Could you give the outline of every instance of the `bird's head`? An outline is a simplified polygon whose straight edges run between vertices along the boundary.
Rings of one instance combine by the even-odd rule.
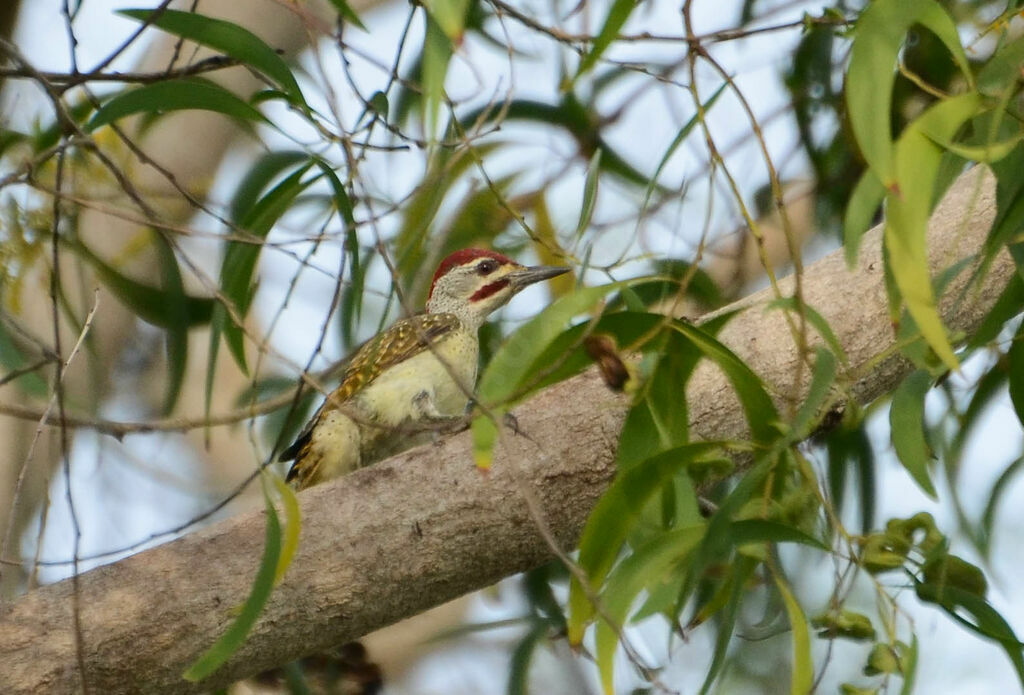
[[[493,311],[507,303],[514,295],[529,285],[568,272],[570,268],[546,266],[526,267],[503,255],[494,251],[470,248],[457,251],[451,254],[441,262],[434,275],[427,303],[427,311],[431,313],[451,312],[472,328],[478,328]]]

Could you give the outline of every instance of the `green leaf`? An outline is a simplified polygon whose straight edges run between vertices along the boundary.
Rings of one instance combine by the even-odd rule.
[[[944,149],[965,159],[979,162],[994,163],[1006,157],[1024,140],[1024,132],[1005,140],[978,145],[968,145],[957,143],[944,134],[931,135],[926,133],[937,144]]]
[[[159,234],[154,234],[153,238],[159,255],[163,289],[167,293],[168,301],[166,306],[168,323],[165,336],[168,374],[167,388],[162,409],[163,414],[169,414],[176,404],[184,379],[187,363],[189,339],[188,333],[189,323],[186,293],[176,255],[167,240]]]
[[[699,111],[684,124],[666,150],[650,179],[645,192],[638,221],[643,218],[643,214],[646,210],[649,201],[657,184],[657,180],[666,165],[680,145],[700,121],[700,115]],[[724,83],[701,105],[705,117],[728,85],[728,83]]]
[[[869,229],[874,218],[885,197],[886,190],[872,169],[866,169],[854,189],[847,207],[843,222],[843,228],[845,256],[848,267],[852,269],[856,266],[858,256],[861,237]]]
[[[1024,37],[1019,37],[1003,45],[992,55],[978,74],[977,85],[980,92],[989,96],[1000,96],[1008,86],[1016,83],[1020,78],[1020,71],[1024,63]]]
[[[80,241],[68,240],[69,245],[96,270],[98,276],[105,286],[140,318],[161,328],[172,328],[179,325],[179,312],[181,308],[182,299],[178,296],[136,281],[122,274],[102,260]],[[188,296],[183,299],[184,311],[189,326],[196,326],[210,322],[215,303],[213,299]],[[180,302],[178,306],[171,306],[174,301]]]
[[[716,363],[729,380],[735,390],[744,410],[755,443],[766,445],[777,439],[779,418],[777,411],[761,380],[748,366],[723,344],[701,328],[679,320],[673,320],[670,325],[686,337],[696,350]]]
[[[599,587],[613,565],[634,523],[640,518],[644,506],[658,490],[680,472],[697,461],[718,455],[719,443],[702,442],[683,445],[663,452],[621,473],[598,502],[587,521],[581,536],[578,563],[587,576],[592,588]],[[582,586],[575,577],[570,580],[568,635],[571,644],[579,644],[582,639],[584,628],[594,615],[593,607]]]
[[[83,128],[89,132],[125,117],[141,113],[153,114],[184,110],[203,110],[221,113],[243,121],[260,121],[269,123],[262,113],[224,88],[208,80],[200,78],[184,78],[163,82],[158,82],[121,92],[103,103]]]
[[[734,518],[757,490],[762,487],[769,473],[777,464],[780,452],[772,450],[755,459],[754,464],[740,479],[734,488],[719,505],[718,509],[710,519],[707,533],[695,553],[680,594],[679,605],[683,604],[693,592],[705,570],[716,559],[725,560],[732,547],[731,530]]]
[[[389,110],[389,101],[387,95],[381,91],[376,91],[368,101],[369,106],[373,109],[382,120],[387,121]]]
[[[592,218],[597,196],[602,149],[598,148],[590,159],[587,169],[584,188],[584,194],[579,219],[575,233],[577,239],[581,238]]]
[[[1018,329],[1007,352],[1007,356],[1009,363],[1008,373],[1009,381],[1009,394],[1019,421],[1024,424],[1024,322]]]
[[[972,73],[953,20],[935,0],[877,0],[866,7],[857,22],[846,83],[846,94],[849,116],[854,135],[864,157],[877,177],[886,188],[891,188],[898,178],[894,162],[891,123],[891,107],[897,57],[907,32],[915,24],[922,24],[934,33],[948,49],[967,80],[972,84]]]
[[[548,631],[547,623],[538,620],[516,646],[511,655],[509,667],[509,677],[507,691],[508,695],[528,695],[529,669],[532,658],[538,646],[546,640]]]
[[[891,436],[894,448],[901,463],[926,494],[937,500],[937,495],[928,470],[929,463],[932,457],[930,448],[925,440],[924,427],[925,398],[931,387],[932,379],[926,370],[917,370],[906,377],[894,393],[890,409]]]
[[[1020,682],[1024,687],[1024,643],[1020,642],[1009,624],[985,599],[973,593],[951,586],[939,586],[915,581],[915,590],[920,600],[939,605],[955,620],[977,634],[997,642],[1003,647],[1015,669]]]
[[[807,620],[802,609],[783,578],[775,572],[775,583],[783,599],[792,632],[793,650],[792,678],[790,691],[792,695],[803,695],[812,692],[814,672],[810,646],[810,638]]]
[[[820,540],[796,528],[778,522],[761,519],[745,519],[732,522],[728,528],[728,539],[730,543],[737,546],[750,543],[772,543],[795,542],[822,550],[829,550],[828,546]]]
[[[887,196],[887,217],[884,235],[889,264],[896,284],[909,312],[927,343],[949,369],[957,370],[959,365],[950,345],[936,307],[927,254],[927,227],[934,194],[934,186],[943,151],[933,140],[937,137],[952,137],[965,121],[977,112],[980,105],[980,96],[970,93],[941,101],[932,106],[906,128],[896,145],[895,154],[896,190]]]
[[[637,0],[614,0],[602,27],[593,42],[590,51],[586,53],[580,61],[574,81],[594,67],[601,56],[616,38],[632,12],[637,5]]]
[[[453,51],[451,40],[434,18],[428,12],[422,56],[423,101],[425,130],[432,141],[436,137],[439,123],[439,109],[444,93],[444,85],[448,67]]]
[[[258,201],[260,195],[277,176],[294,165],[308,161],[309,155],[301,150],[268,151],[256,160],[239,183],[235,190],[228,208],[229,219],[239,224]]]
[[[296,104],[306,105],[297,82],[286,63],[275,50],[250,31],[236,24],[195,13],[166,9],[161,12],[145,9],[118,10],[118,14],[150,24],[170,33],[223,53],[262,73],[281,88]]]
[[[183,678],[191,682],[197,682],[209,676],[234,654],[243,643],[262,611],[273,589],[281,551],[281,531],[277,514],[270,499],[266,496],[266,529],[263,555],[248,597],[242,606],[239,614],[218,640],[194,662],[188,668],[183,674]]]
[[[30,362],[8,330],[6,320],[0,320],[0,364],[9,374],[30,367]],[[39,398],[43,398],[49,395],[49,387],[46,380],[36,371],[29,371],[10,381],[23,390],[25,394]]]
[[[1006,322],[1020,314],[1024,303],[1024,283],[1019,272],[1013,275],[995,303],[983,319],[966,344],[967,351],[971,352],[996,340]]]
[[[220,273],[221,293],[225,300],[232,303],[240,317],[245,317],[254,293],[252,278],[263,246],[262,242],[278,220],[288,209],[299,194],[320,178],[320,174],[301,180],[303,176],[314,163],[310,162],[288,176],[256,203],[239,225],[252,236],[252,242],[232,241],[227,245]],[[243,371],[247,371],[244,347],[243,329],[220,307],[213,317],[212,325],[211,344],[217,341],[222,333],[238,365]],[[216,357],[215,350],[211,350],[209,368],[212,373]]]
[[[798,303],[795,297],[784,297],[772,301],[766,305],[766,309],[782,308],[792,311],[799,311],[817,332],[824,341],[826,346],[844,366],[848,366],[848,358],[842,346],[827,320],[815,309],[806,303]]]
[[[423,4],[429,14],[449,39],[453,42],[457,42],[461,40],[465,26],[466,13],[470,0],[425,0]]]
[[[999,504],[1009,484],[1017,474],[1024,470],[1024,457],[1020,457],[1010,464],[1000,475],[995,482],[986,498],[987,502],[980,524],[986,540],[986,552],[991,546],[991,538],[994,532],[995,515]]]
[[[918,641],[917,634],[913,633],[910,647],[904,651],[903,662],[904,670],[902,675],[903,679],[903,686],[901,690],[901,695],[912,695],[914,692],[914,687],[918,657]]]
[[[352,230],[356,225],[354,218],[354,210],[350,199],[343,185],[331,164],[321,157],[314,157],[313,160],[326,178],[332,190],[332,200],[335,210],[342,217],[347,229]],[[358,256],[355,256],[355,267],[358,267]],[[349,252],[354,251],[350,247]]]
[[[528,385],[534,374],[532,368],[536,359],[565,329],[571,319],[591,309],[602,297],[629,284],[629,282],[618,282],[596,287],[584,288],[559,299],[512,334],[495,354],[479,379],[477,391],[479,401],[491,408],[500,416],[510,399]],[[490,417],[481,416],[474,419],[471,425],[474,443],[474,457],[478,468],[489,468],[498,432],[494,422]]]
[[[329,0],[338,12],[340,18],[350,22],[363,31],[368,31],[366,27],[362,22],[358,15],[350,6],[346,0]]]
[[[725,603],[719,622],[712,662],[700,691],[700,695],[706,695],[726,662],[729,644],[733,634],[744,588],[757,564],[754,560],[741,556],[730,567],[730,573],[723,588]],[[693,570],[688,576],[693,576]]]
[[[676,568],[697,545],[706,531],[706,524],[700,523],[662,533],[638,548],[621,562],[609,576],[601,596],[602,614],[597,622],[595,634],[595,661],[598,667],[604,693],[614,693],[613,683],[615,650],[618,643],[618,631],[625,625],[631,606],[642,591],[677,573]]]
[[[821,409],[831,392],[834,384],[837,364],[835,356],[827,349],[820,347],[816,349],[815,365],[809,390],[795,417],[791,426],[795,437],[801,440],[806,438],[810,434],[809,430],[817,424]]]
[[[276,490],[282,501],[285,513],[285,524],[283,540],[275,571],[273,585],[277,586],[282,580],[293,559],[298,547],[301,529],[301,514],[296,494],[292,487],[288,485],[282,477],[271,472],[266,475],[270,476]]]

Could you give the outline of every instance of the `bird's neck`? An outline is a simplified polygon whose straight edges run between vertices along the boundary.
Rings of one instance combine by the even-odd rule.
[[[427,313],[447,313],[455,315],[466,330],[475,332],[482,326],[488,313],[480,312],[477,307],[463,301],[445,300],[445,297],[432,297],[426,307]]]

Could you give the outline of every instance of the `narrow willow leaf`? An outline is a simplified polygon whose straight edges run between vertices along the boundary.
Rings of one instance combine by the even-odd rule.
[[[903,686],[901,689],[901,695],[913,695],[919,651],[917,634],[912,632],[912,639],[910,647],[905,651],[904,656]]]
[[[354,11],[346,0],[329,0],[338,12],[339,17],[351,23],[363,31],[368,31],[366,27],[362,22],[357,13]]]
[[[614,0],[606,18],[590,49],[581,60],[574,81],[595,66],[598,60],[617,37],[620,31],[637,4],[637,0]]]
[[[308,161],[310,155],[300,150],[269,151],[257,159],[249,169],[236,188],[228,208],[229,219],[239,224],[258,202],[260,195],[273,180],[283,172],[294,166]]]
[[[544,191],[537,191],[535,195],[535,201],[533,205],[534,221],[534,235],[531,235],[531,245],[541,265],[556,265],[564,263],[573,256],[562,245],[550,216]],[[574,291],[578,283],[574,271],[551,279],[545,285],[552,299],[557,299]]]
[[[429,14],[449,39],[453,42],[457,42],[461,40],[465,27],[466,12],[470,0],[425,0],[423,4]]]
[[[0,364],[8,374],[24,369],[30,365],[30,361],[16,342],[9,331],[5,320],[0,320]],[[43,398],[49,395],[49,387],[47,382],[38,371],[29,371],[19,376],[10,383],[15,384],[28,395],[38,398]]]
[[[579,240],[591,222],[597,196],[602,149],[597,149],[589,161],[586,174],[583,197],[580,214],[575,233],[575,237]]]
[[[522,389],[533,375],[532,367],[537,357],[563,332],[571,319],[593,308],[602,297],[629,284],[628,282],[619,282],[596,287],[585,288],[559,299],[521,327],[506,340],[488,364],[479,380],[477,391],[479,401],[503,414],[506,401]],[[478,467],[489,468],[492,459],[493,448],[497,438],[497,429],[490,417],[476,417],[471,425],[474,443],[474,458]]]
[[[846,83],[846,97],[849,116],[854,135],[864,157],[880,182],[888,189],[896,182],[890,117],[896,61],[906,33],[915,23],[924,25],[942,41],[970,84],[973,78],[954,21],[935,0],[877,0],[866,7],[857,22]]]
[[[791,425],[794,436],[800,440],[804,439],[810,434],[809,430],[815,426],[822,407],[831,392],[836,373],[837,365],[835,356],[827,349],[820,347],[816,349],[815,365],[807,395],[800,407]]]
[[[969,352],[973,351],[994,341],[1003,329],[1005,323],[1019,314],[1024,306],[1024,281],[1019,273],[1015,273],[1011,278],[997,300],[968,341],[966,347]]]
[[[748,366],[723,344],[701,328],[676,319],[670,326],[685,336],[700,353],[715,362],[724,372],[738,395],[755,442],[767,444],[776,439],[779,433],[778,425],[779,419],[777,411],[761,380]]]
[[[616,559],[634,523],[639,519],[646,504],[663,485],[688,466],[699,460],[716,454],[720,445],[712,442],[687,444],[665,451],[623,472],[612,484],[595,506],[588,519],[581,536],[578,562],[594,589],[601,585]],[[570,583],[568,635],[571,644],[579,644],[582,639],[584,628],[594,615],[593,607],[582,585],[574,577]]]
[[[1021,67],[1024,63],[1024,37],[1018,37],[1000,47],[988,60],[978,74],[977,83],[979,91],[989,96],[1000,96],[1008,86],[1014,84],[1019,80]]]
[[[700,121],[700,116],[698,112],[684,124],[666,150],[650,179],[646,188],[639,216],[641,219],[655,188],[660,174],[679,146],[689,135],[693,129]],[[702,105],[705,117],[728,85],[724,82]]]
[[[1009,394],[1019,421],[1024,424],[1024,323],[1017,330],[1007,354],[1009,365],[1008,373],[1009,379]]]
[[[870,227],[876,213],[884,200],[886,191],[873,170],[867,169],[862,175],[855,187],[848,203],[843,222],[843,231],[845,256],[848,267],[852,269],[856,266],[861,238]]]
[[[273,585],[276,586],[280,583],[291,564],[298,547],[301,530],[301,514],[296,494],[292,487],[288,485],[282,477],[270,472],[265,474],[270,476],[277,492],[282,501],[285,513],[285,525],[280,553],[275,571]]]
[[[510,657],[507,695],[529,695],[529,669],[532,658],[538,647],[545,641],[548,631],[548,624],[538,620],[516,646]]]
[[[848,366],[848,359],[843,347],[828,322],[816,309],[805,303],[798,303],[795,297],[784,297],[772,301],[766,305],[767,309],[783,308],[792,311],[799,311],[817,332],[824,341],[826,346],[844,366]]]
[[[24,133],[8,129],[0,130],[0,158],[10,149],[22,143],[29,141],[29,136]]]
[[[786,582],[781,576],[775,573],[775,584],[781,595],[787,612],[792,633],[793,649],[792,676],[790,691],[792,695],[803,695],[812,692],[814,673],[811,655],[810,638],[808,623],[803,611]]]
[[[1016,672],[1021,685],[1024,685],[1024,647],[1005,618],[983,598],[965,590],[946,585],[941,587],[931,584],[915,582],[915,590],[920,600],[939,605],[955,620],[976,634],[998,642],[1005,650]]]
[[[1016,475],[1024,469],[1024,457],[1020,457],[1009,465],[1000,475],[995,482],[986,498],[987,502],[980,524],[986,544],[984,550],[987,556],[991,546],[991,539],[995,528],[994,523],[999,504],[1009,485]]]
[[[756,562],[749,558],[741,556],[730,567],[730,573],[725,585],[726,595],[725,608],[721,613],[711,665],[700,691],[700,695],[706,695],[725,664],[729,646],[734,630],[744,588],[756,566]]]
[[[829,550],[828,546],[820,540],[796,528],[778,522],[761,519],[745,519],[736,521],[730,524],[728,538],[731,543],[738,546],[749,543],[774,543],[795,542],[822,550]]]
[[[198,682],[210,675],[234,654],[243,643],[261,613],[272,591],[281,551],[281,531],[277,514],[268,496],[266,502],[266,529],[263,556],[248,597],[242,606],[239,614],[218,640],[194,662],[188,668],[183,674],[183,678],[191,682]]]
[[[432,141],[436,136],[439,124],[439,111],[444,93],[444,85],[449,63],[453,53],[451,40],[428,12],[422,56],[424,122],[426,131]]]
[[[368,101],[369,106],[375,111],[382,120],[387,121],[389,110],[389,103],[387,95],[381,91],[376,91]]]
[[[252,278],[263,246],[262,242],[278,220],[288,209],[299,194],[320,178],[318,174],[303,180],[303,176],[314,163],[310,162],[288,176],[256,203],[240,224],[252,237],[252,242],[232,241],[227,246],[222,263],[220,275],[221,291],[224,298],[232,303],[240,316],[245,317],[254,293]],[[213,324],[213,341],[222,333],[236,362],[243,371],[247,371],[244,344],[243,329],[222,309],[215,314]],[[210,368],[212,371],[215,355],[211,354]]]
[[[721,502],[718,509],[709,520],[708,531],[695,553],[680,594],[679,602],[680,608],[694,591],[705,570],[712,562],[726,558],[733,546],[731,539],[731,530],[734,518],[757,490],[762,487],[768,474],[777,463],[779,456],[777,451],[772,450],[756,459],[752,468],[745,473],[731,492]]]
[[[166,239],[160,235],[154,233],[153,238],[159,255],[163,289],[168,296],[167,313],[168,324],[165,329],[167,364],[167,386],[162,411],[166,415],[172,411],[177,401],[184,379],[188,357],[189,335],[189,319],[185,289],[176,255]]]
[[[158,82],[121,92],[102,104],[83,129],[88,132],[126,117],[142,113],[153,114],[184,110],[202,110],[220,113],[244,121],[258,121],[269,123],[262,113],[226,89],[208,80],[200,78],[185,78],[163,82]]]
[[[890,409],[891,436],[894,448],[901,463],[926,494],[936,500],[937,495],[928,470],[932,456],[924,434],[925,397],[930,389],[932,380],[928,372],[924,370],[917,370],[905,378],[894,393]]]
[[[1006,140],[979,145],[968,145],[957,143],[942,135],[933,136],[926,132],[929,137],[942,148],[965,159],[979,162],[994,163],[1006,157],[1024,140],[1024,132]]]
[[[942,149],[933,142],[934,136],[951,137],[980,107],[980,98],[975,92],[937,102],[907,127],[897,143],[895,151],[895,167],[899,193],[890,193],[887,202],[887,217],[884,234],[889,263],[896,284],[909,312],[927,343],[949,369],[957,370],[959,366],[937,310],[927,255],[927,228],[933,197],[935,180],[941,163]]]
[[[72,249],[92,266],[105,286],[140,318],[163,329],[177,326],[179,307],[171,308],[170,303],[176,299],[164,291],[134,280],[122,274],[95,254],[80,241],[68,241]],[[189,296],[184,298],[184,313],[187,317],[189,327],[210,322],[215,303],[213,299]]]
[[[332,165],[321,157],[314,157],[313,161],[327,179],[332,191],[332,204],[345,223],[347,229],[355,229],[354,210],[350,199],[341,181],[338,177]],[[355,260],[356,266],[358,266],[358,258],[356,255]]]
[[[250,31],[234,23],[193,13],[168,9],[158,12],[147,9],[128,9],[117,11],[121,15],[151,24],[167,32],[219,51],[262,73],[282,88],[295,103],[305,105],[299,86],[288,66],[275,50]]]
[[[619,564],[609,576],[605,587],[601,594],[602,614],[598,620],[595,635],[595,658],[604,692],[610,695],[614,693],[614,657],[618,641],[618,632],[626,623],[630,608],[643,591],[655,585],[667,575],[679,573],[677,568],[694,549],[705,533],[706,524],[699,523],[660,534],[644,545],[639,547]]]

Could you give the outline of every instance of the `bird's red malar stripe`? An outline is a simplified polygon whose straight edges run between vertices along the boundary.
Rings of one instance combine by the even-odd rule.
[[[478,290],[470,297],[470,301],[478,301],[491,296],[509,285],[509,281],[506,279],[502,279],[486,285],[482,287]]]

